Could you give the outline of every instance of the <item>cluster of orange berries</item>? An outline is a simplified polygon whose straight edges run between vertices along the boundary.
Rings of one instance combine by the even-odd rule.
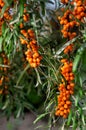
[[[6,85],[8,81],[9,83],[9,77],[6,76],[6,75],[8,72],[8,68],[6,67],[5,66],[5,65],[9,65],[9,61],[5,54],[6,53],[1,53],[0,56],[0,64],[3,65],[4,65],[4,66],[0,66],[0,74],[1,72],[0,79],[0,94],[7,94],[8,92],[7,88],[8,90],[8,86]]]
[[[61,116],[65,118],[67,118],[68,115],[70,111],[71,105],[70,97],[73,93],[74,95],[74,85],[75,87],[74,80],[74,75],[72,71],[73,64],[72,62],[67,60],[68,59],[62,59],[61,61],[63,65],[62,66],[60,70],[61,73],[63,78],[62,81],[62,83],[60,83],[58,89],[60,93],[58,97],[57,96],[58,103],[58,107],[57,105],[55,115],[57,116]],[[86,17],[86,10],[85,5],[84,5],[82,0],[74,0],[70,3],[73,5],[73,10],[68,10],[64,13],[63,17],[59,17],[60,23],[62,26],[63,24],[63,29],[61,31],[63,35],[64,38],[68,38],[68,40],[70,40],[74,38],[77,34],[77,30],[80,25],[80,23],[75,19],[81,20],[79,21],[84,22],[84,17]],[[74,46],[72,42],[71,44],[64,49],[64,54],[68,54],[73,51],[73,46]],[[67,0],[62,0],[63,3],[66,4],[69,2],[68,0],[66,1]]]
[[[2,26],[4,22],[4,20],[11,20],[12,18],[12,17],[9,13],[9,8],[7,8],[4,13],[2,18],[1,16],[0,19],[0,36],[2,33]],[[1,12],[3,7],[5,4],[3,0],[0,0],[0,12]]]
[[[9,78],[6,76],[0,76],[0,94],[8,94],[8,85],[5,84],[8,82],[9,82]]]
[[[42,61],[42,57],[39,53],[38,50],[39,46],[38,48],[36,40],[32,39],[34,40],[31,40],[29,44],[27,46],[28,49],[27,50],[25,53],[27,61],[30,63],[31,67],[35,67],[34,68],[39,66],[40,64],[41,59]]]
[[[5,66],[8,65],[9,67],[9,61],[4,52],[1,52],[0,55],[0,65],[1,63],[0,70],[0,74],[1,72],[0,79],[0,94],[7,94],[8,93],[8,89],[7,82],[9,82],[9,78],[5,75],[8,73],[8,68]],[[7,8],[4,13],[2,17],[0,17],[0,35],[2,35],[2,26],[4,22],[4,21],[8,21],[12,19],[12,17],[9,12],[9,8]],[[1,13],[3,6],[4,8],[5,2],[3,0],[0,0],[0,11]]]
[[[61,31],[63,35],[64,38],[72,39],[78,34],[74,31],[76,30],[73,30],[74,28],[79,26],[79,22],[78,22],[74,20],[72,20],[72,11],[71,10],[67,10],[64,14],[65,15],[61,18],[60,19],[60,24],[63,25],[63,29]]]
[[[20,37],[20,40],[21,44],[25,44],[27,48],[27,49],[26,53],[25,51],[26,59],[30,64],[30,66],[34,68],[39,66],[40,64],[40,60],[41,62],[42,57],[39,53],[38,51],[39,47],[38,48],[37,41],[36,40],[34,31],[31,29],[27,29],[29,30],[24,29],[24,25],[25,24],[21,23],[20,24],[21,32],[20,30],[21,34],[25,37]],[[27,22],[29,19],[29,15],[25,9],[24,12],[23,18],[24,22]]]
[[[9,8],[10,10],[9,6],[8,9],[7,7],[3,15],[2,19],[9,20],[13,19],[12,18],[12,17],[9,12]],[[0,12],[1,12],[3,7],[5,4],[6,3],[2,0],[0,0]]]
[[[57,97],[58,101],[58,105],[56,109],[55,115],[57,116],[61,116],[65,118],[67,118],[68,115],[70,111],[71,105],[70,97],[74,92],[74,88],[75,84],[73,82],[74,78],[74,74],[72,72],[72,67],[73,65],[71,61],[70,62],[66,59],[62,59],[61,61],[63,64],[63,66],[61,68],[61,73],[64,79],[62,79],[62,83],[60,83],[58,90],[60,91],[60,95]]]
[[[9,66],[10,65],[9,61],[4,52],[3,52],[1,53],[0,54],[0,64],[4,65],[8,65]],[[6,67],[1,67],[0,65],[0,72],[4,72],[2,71],[7,72],[8,68]]]
[[[73,6],[73,10],[68,10],[65,12],[63,17],[59,17],[60,23],[62,26],[63,24],[63,29],[61,31],[63,35],[64,38],[68,38],[70,40],[74,38],[77,34],[77,30],[80,25],[80,24],[76,19],[80,20],[80,21],[84,22],[84,17],[86,17],[86,8],[84,2],[86,1],[78,0],[72,0],[72,2],[70,2]],[[71,44],[64,49],[64,53],[67,54],[71,52],[72,52],[73,48],[73,44]],[[64,0],[63,3],[67,3],[68,2]]]
[[[0,12],[1,10],[1,9],[4,5],[5,4],[3,0],[0,0]]]
[[[61,116],[65,118],[67,118],[69,113],[70,113],[71,106],[72,104],[70,100],[71,95],[74,94],[74,85],[75,87],[74,78],[74,73],[72,71],[73,64],[72,61],[70,61],[66,59],[62,59],[61,62],[63,64],[60,70],[61,74],[63,78],[62,77],[62,81],[59,86],[58,89],[60,93],[58,97],[57,96],[58,103],[58,107],[57,105],[55,115],[57,116]],[[59,18],[61,26],[62,25],[63,25],[63,29],[61,31],[63,35],[64,38],[68,38],[68,40],[70,40],[74,38],[74,37],[78,35],[77,34],[78,31],[77,31],[80,26],[80,22],[79,21],[83,22],[84,24],[84,19],[86,16],[86,6],[84,5],[82,0],[72,0],[74,1],[70,2],[72,4],[73,10],[71,8],[67,10],[66,11],[63,16]],[[73,50],[73,48],[74,46],[72,42],[71,44],[67,46],[64,50],[64,54],[70,54]],[[64,3],[66,3],[69,2],[64,0]]]
[[[9,21],[10,20],[12,19],[12,15],[10,15],[9,10],[9,9],[8,7],[4,13],[3,17],[4,19]]]
[[[40,65],[40,62],[42,58],[38,51],[39,47],[38,48],[37,41],[35,39],[35,35],[33,30],[29,29],[27,31],[25,30],[21,30],[21,32],[25,38],[20,37],[21,44],[26,44],[27,46],[27,51],[25,52],[26,58],[26,59],[30,64],[30,66],[35,68],[36,67]]]
[[[74,0],[75,6],[74,7],[73,14],[75,17],[76,18],[83,22],[83,18],[86,17],[86,9],[84,4],[82,0]]]
[[[58,17],[59,21],[60,19],[60,24],[63,25],[63,29],[61,31],[63,35],[64,38],[67,38],[71,40],[72,39],[77,35],[77,31],[76,33],[77,29],[76,28],[80,26],[80,24],[76,19],[80,20],[80,21],[84,22],[84,17],[86,17],[86,10],[85,6],[82,1],[83,0],[73,0],[71,4],[73,5],[73,10],[70,9],[66,11],[62,17]]]
[[[73,51],[73,47],[74,47],[73,43],[69,45],[64,49],[64,54],[69,54]]]
[[[28,14],[26,9],[24,9],[23,19],[25,23],[26,22],[29,21],[30,17],[29,14]],[[26,5],[27,4],[23,5],[26,6]]]
[[[2,27],[4,20],[3,22],[3,18],[0,18],[0,36],[2,33]],[[1,0],[0,1],[0,13],[4,5],[4,2]]]
[[[72,69],[73,63],[72,62],[67,60],[68,59],[63,59],[60,61],[64,64],[63,65],[61,68],[61,73],[68,83],[69,82],[71,81],[74,80],[74,74],[72,73]]]

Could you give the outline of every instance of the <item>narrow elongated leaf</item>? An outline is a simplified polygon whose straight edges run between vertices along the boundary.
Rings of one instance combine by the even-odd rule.
[[[81,54],[77,54],[74,60],[73,65],[73,69],[72,69],[74,73],[77,72],[78,66],[81,58]]]
[[[21,106],[18,110],[16,117],[16,118],[20,118],[19,117],[21,113],[22,109]]]
[[[39,116],[38,117],[34,122],[34,124],[47,115],[49,113],[46,113],[42,114]]]
[[[72,110],[71,110],[69,115],[68,118],[67,125],[69,126],[72,120]]]
[[[23,76],[30,66],[29,64],[28,64],[19,77],[17,81],[16,86],[18,86]]]
[[[75,102],[75,106],[78,106],[79,98],[77,94]]]
[[[8,6],[5,4],[1,11],[0,16],[3,17],[4,13]]]
[[[6,109],[8,107],[9,103],[9,99],[7,100],[6,101],[3,107],[2,106],[2,110]]]
[[[24,2],[21,0],[20,1],[20,11],[19,9],[20,13],[20,16],[23,16],[24,8]]]
[[[0,37],[0,53],[2,50],[2,45],[3,39],[4,38]]]
[[[8,7],[12,2],[13,0],[4,0],[5,3]]]
[[[3,34],[3,37],[6,38],[6,35],[9,34],[10,30],[9,28],[5,28],[5,30]]]
[[[76,116],[76,112],[73,118],[73,130],[77,130],[76,129],[78,125],[76,119],[77,121]]]
[[[82,119],[83,125],[86,125],[86,123],[84,115],[82,115]]]
[[[4,34],[6,27],[6,23],[4,22],[2,26],[2,36]]]

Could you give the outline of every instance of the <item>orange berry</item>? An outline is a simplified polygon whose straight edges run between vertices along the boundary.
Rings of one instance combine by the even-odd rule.
[[[74,91],[70,90],[70,94],[74,94]]]
[[[65,103],[64,108],[67,109],[68,107],[67,103],[66,105]]]
[[[71,105],[71,101],[66,101],[67,106],[68,105]]]
[[[76,15],[76,18],[80,20],[81,18],[80,14]]]
[[[64,114],[64,112],[62,111],[60,111],[60,115],[63,116]]]
[[[39,57],[39,53],[37,52],[33,54],[33,58],[38,58]]]
[[[29,20],[27,15],[23,15],[23,20],[26,22]]]
[[[82,1],[80,0],[76,3],[77,6],[81,6],[82,5]]]
[[[63,115],[63,118],[67,118],[67,115]]]
[[[20,23],[20,28],[23,28],[24,27],[23,23]]]
[[[30,67],[36,68],[38,66],[36,65],[38,64],[34,63],[29,64],[32,66]]]
[[[62,107],[61,106],[60,111],[63,111],[64,109],[64,107]]]
[[[68,113],[66,108],[65,110],[64,108],[64,114],[67,114]]]
[[[33,63],[33,58],[29,58],[28,61],[31,63]]]
[[[81,17],[84,17],[85,15],[84,11],[83,13],[82,11],[80,14]]]
[[[60,112],[58,109],[55,113],[56,117],[57,116],[61,113]]]

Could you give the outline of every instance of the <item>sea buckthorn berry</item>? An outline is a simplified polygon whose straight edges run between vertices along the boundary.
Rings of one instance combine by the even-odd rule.
[[[21,29],[25,27],[24,26],[21,22],[20,26],[21,30],[20,29],[21,34],[25,37],[20,37],[20,40],[21,44],[26,44],[27,49],[25,53],[26,57],[26,59],[30,64],[30,66],[34,68],[39,66],[40,64],[40,60],[41,62],[42,58],[38,51],[39,47],[37,44],[37,42],[35,36],[35,32],[31,29]],[[25,13],[23,16],[24,21],[27,22],[29,18],[29,14],[27,14],[27,11],[23,13]]]
[[[70,97],[74,92],[74,88],[75,84],[73,83],[74,77],[74,73],[73,75],[72,68],[73,65],[72,61],[68,61],[67,59],[62,59],[61,62],[62,64],[61,69],[61,73],[64,79],[62,79],[62,82],[64,83],[60,83],[58,89],[60,93],[59,94],[57,97],[58,102],[58,106],[56,108],[56,116],[62,116],[63,118],[67,118],[71,108],[71,104]],[[68,50],[69,49],[72,47],[70,46],[68,46]],[[73,47],[73,44],[71,44],[72,45]],[[66,84],[65,82],[66,80]]]
[[[22,29],[24,27],[23,23],[20,23],[20,28]]]

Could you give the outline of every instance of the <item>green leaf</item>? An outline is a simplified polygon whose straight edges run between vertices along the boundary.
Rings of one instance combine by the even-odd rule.
[[[6,29],[6,23],[4,22],[2,26],[2,35],[3,35]]]
[[[28,69],[30,67],[29,63],[25,68],[21,73],[21,74],[18,79],[16,85],[17,86],[18,86],[25,73]]]
[[[77,94],[75,102],[75,106],[78,106],[79,98]]]
[[[42,114],[39,116],[38,117],[34,122],[34,124],[37,122],[42,118],[49,114],[50,113],[46,113]]]
[[[69,126],[72,120],[72,110],[71,110],[68,117],[67,124]]]
[[[76,121],[77,120],[76,117],[76,112],[73,118],[73,130],[77,130],[76,129],[78,125]]]
[[[24,8],[24,4],[23,0],[20,0],[20,9],[19,7],[20,13],[20,17],[23,16]]]
[[[5,30],[3,34],[3,37],[6,38],[7,36],[5,35],[10,34],[10,29],[9,28],[5,28]]]
[[[79,92],[80,96],[82,97],[83,96],[83,92],[81,88],[80,87]]]
[[[14,1],[12,0],[4,0],[4,1],[7,6],[11,6],[9,5]]]
[[[6,109],[8,107],[9,103],[9,99],[7,99],[3,107],[2,106],[2,110]]]
[[[82,112],[82,108],[80,107],[77,109],[79,110],[79,114],[82,115],[83,113]]]
[[[5,4],[1,11],[0,16],[1,17],[3,17],[4,13],[8,6]]]
[[[2,50],[2,45],[3,39],[4,38],[0,37],[0,53]]]
[[[84,115],[82,113],[82,119],[83,125],[86,125],[86,121]]]
[[[20,107],[17,112],[16,118],[19,118],[20,114],[21,114],[22,108]]]
[[[37,81],[38,81],[36,85],[36,87],[39,83],[42,84],[41,79],[41,78],[37,69],[36,67],[35,69],[37,76]]]
[[[80,68],[86,72],[86,49],[85,49],[83,54],[82,57],[82,68]]]
[[[74,60],[73,65],[73,69],[72,69],[74,73],[76,73],[78,68],[79,62],[80,64],[81,54],[77,54]]]

